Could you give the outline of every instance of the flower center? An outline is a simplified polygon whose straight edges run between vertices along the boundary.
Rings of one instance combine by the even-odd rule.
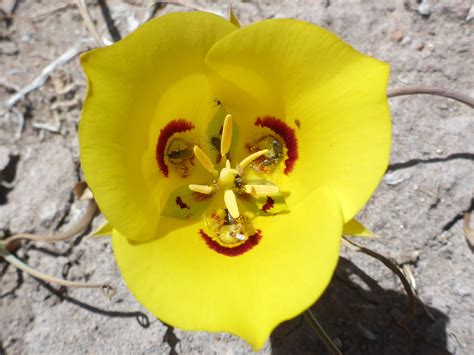
[[[220,153],[226,165],[218,171],[210,159],[198,146],[194,146],[193,151],[196,158],[207,171],[212,174],[214,178],[211,184],[207,185],[202,185],[190,184],[188,188],[192,191],[207,195],[218,194],[223,197],[225,209],[219,209],[213,212],[210,217],[205,218],[206,225],[211,232],[210,238],[223,247],[236,247],[244,243],[255,234],[255,230],[252,224],[252,214],[247,212],[241,214],[237,197],[249,195],[255,198],[264,197],[274,195],[279,193],[278,187],[274,185],[260,184],[246,184],[243,180],[244,170],[255,160],[269,153],[269,149],[263,149],[251,154],[241,161],[232,169],[230,159],[227,159],[232,139],[232,115],[227,115],[224,121],[220,146]]]

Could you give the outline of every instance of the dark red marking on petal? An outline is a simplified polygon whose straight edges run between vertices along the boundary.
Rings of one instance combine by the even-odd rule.
[[[178,206],[182,209],[190,209],[189,205],[188,205],[184,202],[180,196],[177,196],[175,201]]]
[[[238,246],[231,248],[227,248],[222,246],[210,237],[201,229],[198,231],[202,238],[206,243],[208,247],[217,252],[224,255],[232,257],[236,256],[241,255],[247,252],[257,245],[260,241],[262,237],[262,233],[261,230],[257,230],[255,234],[251,235],[244,243]]]
[[[274,205],[275,201],[269,196],[268,195],[265,203],[262,207],[262,211],[267,212],[274,207]]]
[[[170,121],[160,132],[157,143],[155,157],[160,170],[166,178],[168,177],[169,169],[165,162],[165,152],[166,146],[169,140],[174,134],[187,131],[193,129],[194,125],[190,122],[183,119],[179,119]]]
[[[256,126],[264,127],[268,128],[280,136],[284,140],[287,151],[287,158],[285,161],[285,167],[284,172],[287,176],[293,169],[295,164],[298,157],[298,144],[296,136],[295,131],[284,122],[281,120],[274,117],[266,117],[260,118],[259,116],[255,122]]]
[[[293,122],[295,122],[295,125],[299,128],[297,129],[301,129],[301,124],[300,120],[297,119]]]

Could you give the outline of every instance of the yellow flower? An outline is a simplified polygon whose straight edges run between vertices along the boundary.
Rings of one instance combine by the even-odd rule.
[[[387,167],[390,145],[390,119],[386,96],[388,65],[359,53],[324,29],[301,21],[286,19],[267,20],[240,29],[221,17],[205,13],[176,13],[154,19],[114,45],[83,54],[81,61],[88,78],[88,92],[79,129],[81,160],[86,179],[102,212],[113,227],[113,249],[123,277],[134,296],[162,321],[182,329],[229,332],[241,336],[255,349],[260,348],[276,325],[308,309],[324,291],[336,266],[343,225],[359,227],[352,219],[368,200]]]

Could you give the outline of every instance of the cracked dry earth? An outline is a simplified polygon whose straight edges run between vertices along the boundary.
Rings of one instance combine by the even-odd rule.
[[[414,318],[404,329],[397,325],[408,310],[408,300],[399,282],[380,262],[343,247],[339,266],[327,291],[314,307],[316,315],[345,354],[470,354],[474,353],[473,255],[463,235],[462,212],[473,209],[474,165],[474,119],[472,109],[448,99],[424,95],[390,99],[393,122],[393,148],[389,170],[372,199],[358,217],[382,238],[362,242],[412,271],[420,301]],[[69,50],[86,51],[94,44],[84,27],[79,13],[73,3],[50,0],[1,0],[0,5],[0,164],[2,185],[0,189],[0,236],[21,232],[50,233],[68,228],[77,222],[86,205],[73,197],[71,187],[81,176],[78,153],[77,127],[86,86],[76,57],[55,69],[43,84],[19,100],[8,110],[5,104],[19,89],[32,82],[46,66]],[[58,288],[33,279],[0,261],[1,282],[0,315],[0,353],[12,354],[205,353],[250,353],[250,349],[243,341],[230,335],[184,332],[162,324],[135,301],[120,278],[108,239],[91,240],[79,239],[53,244],[26,242],[17,252],[18,256],[40,271],[71,280],[98,282],[105,280],[117,286],[117,294],[109,301],[97,290]],[[310,0],[304,1],[235,1],[235,11],[244,25],[263,18],[292,17],[312,22],[329,29],[358,49],[391,64],[390,88],[420,84],[447,87],[474,96],[473,6],[470,0],[389,1],[367,0]],[[132,30],[147,14],[146,0],[86,1],[100,34],[109,39],[116,39]],[[325,353],[324,347],[300,316],[279,326],[260,353]],[[192,4],[224,14],[227,1],[196,1]],[[173,5],[159,7],[157,15],[187,9]],[[93,226],[101,224],[101,217],[96,217]],[[105,18],[114,21],[108,27]]]

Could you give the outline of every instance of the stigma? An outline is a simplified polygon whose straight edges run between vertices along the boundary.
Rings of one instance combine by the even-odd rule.
[[[247,183],[245,177],[246,169],[250,168],[253,162],[269,154],[269,149],[263,149],[253,152],[233,166],[229,154],[232,141],[233,129],[233,117],[229,114],[225,117],[222,127],[220,146],[220,166],[216,166],[203,150],[197,145],[193,147],[194,157],[199,163],[210,175],[210,183],[206,185],[198,184],[188,184],[189,190],[201,194],[223,199],[222,207],[213,210],[204,216],[206,231],[200,230],[201,236],[205,239],[208,246],[222,254],[231,255],[237,255],[250,249],[248,245],[255,246],[262,234],[254,229],[252,221],[255,217],[254,213],[246,210],[243,201],[247,202],[251,198],[265,198],[280,193],[278,187],[272,184],[257,184]]]
[[[198,161],[214,178],[211,184],[207,185],[203,185],[189,184],[189,190],[207,195],[214,194],[219,190],[223,190],[224,204],[228,212],[233,219],[240,218],[240,213],[236,193],[242,194],[243,193],[248,194],[256,198],[264,196],[269,196],[280,193],[278,187],[274,185],[245,184],[242,179],[246,168],[255,160],[267,154],[269,150],[265,149],[252,153],[241,161],[232,169],[230,159],[227,159],[232,140],[232,128],[233,126],[232,117],[229,113],[224,119],[220,149],[220,153],[225,162],[225,166],[218,170],[214,165],[211,160],[200,147],[194,146],[193,150],[195,157]]]

